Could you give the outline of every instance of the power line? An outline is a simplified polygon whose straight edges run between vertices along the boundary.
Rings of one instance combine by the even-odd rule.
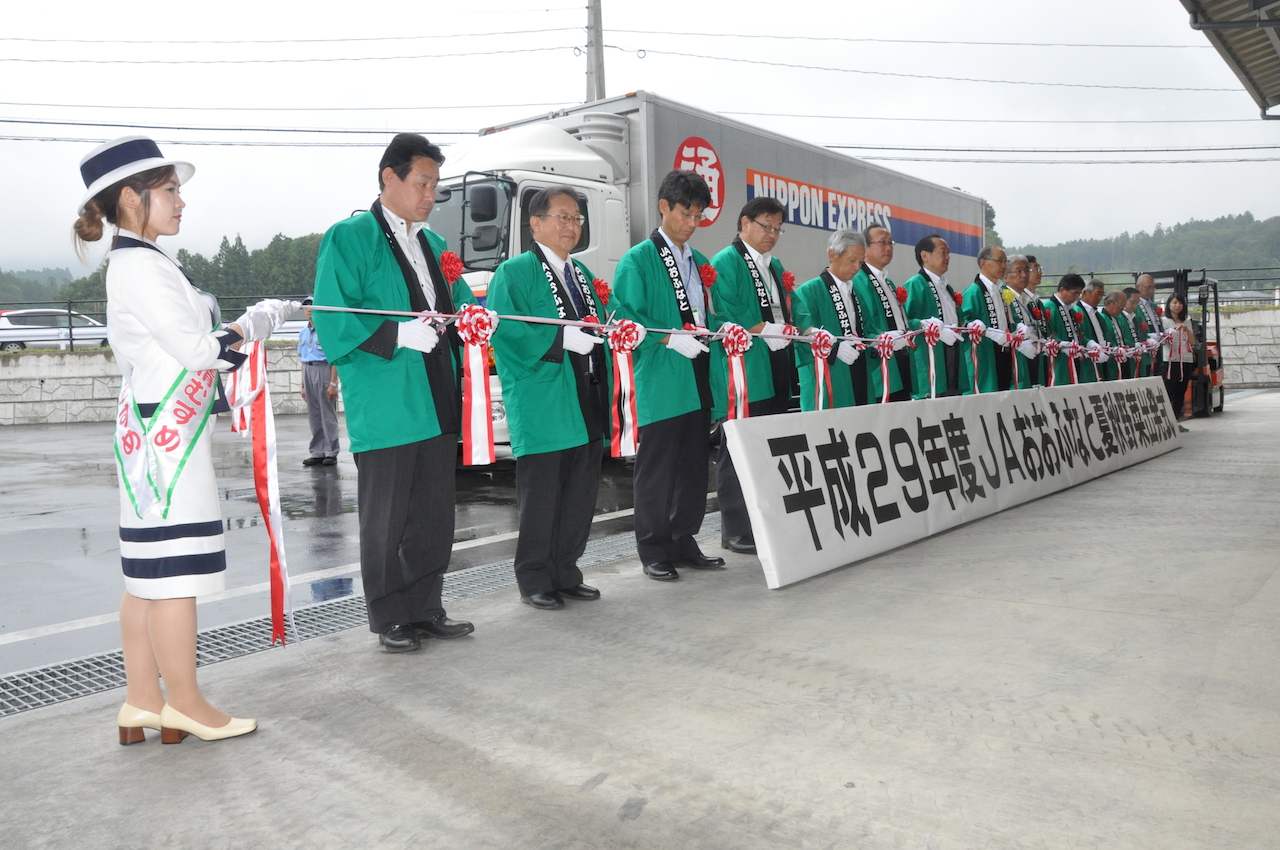
[[[168,45],[268,45],[299,44],[356,43],[403,41],[539,34],[584,29],[579,26],[523,30],[490,32],[347,38],[313,39],[217,40],[136,40],[0,37],[0,42],[89,44]]]
[[[156,139],[158,144],[178,146],[257,147],[316,148],[385,148],[385,142],[314,142],[290,141],[273,142],[259,141],[218,141],[212,140]],[[60,142],[82,144],[97,144],[109,140],[104,138],[77,138],[46,136],[30,136],[0,135],[0,141],[21,141]]]
[[[557,46],[433,54],[386,56],[302,58],[242,59],[84,59],[0,57],[0,62],[114,65],[234,65],[257,64],[291,64],[411,60],[489,56],[503,54],[519,54],[578,49],[573,46]]]
[[[824,146],[828,148],[850,150],[885,150],[922,152],[1040,154],[1062,153],[1069,154],[1119,154],[1217,152],[1255,150],[1280,150],[1280,145],[1274,144],[1145,148],[991,148],[845,144],[829,144]]]
[[[1121,124],[1191,124],[1214,123],[1239,123],[1258,124],[1258,119],[1140,119],[1106,120],[1042,119],[977,119],[910,117],[822,115],[810,114],[754,112],[719,110],[722,114],[761,117],[785,117],[792,118],[932,123],[1018,124],[1110,125]]]
[[[437,105],[419,106],[329,107],[250,107],[246,106],[226,107],[134,105],[76,104],[35,103],[25,102],[0,102],[0,106],[83,109],[186,111],[217,111],[240,112],[258,111],[277,112],[383,111],[459,110],[510,108],[525,108],[566,105],[566,101],[539,103],[489,104],[446,106]]]
[[[756,59],[717,56],[664,50],[639,49],[635,50],[614,45],[605,46],[622,52],[633,53],[642,59],[649,54],[670,56],[795,69],[936,81],[1033,86],[1058,87],[1110,90],[1197,92],[1239,92],[1237,88],[1227,88],[1136,86],[988,79],[916,74],[897,72],[805,65]]]
[[[1110,44],[1011,42],[988,42],[974,41],[861,38],[822,36],[804,36],[769,34],[740,34],[700,32],[696,33],[622,29],[609,28],[608,32],[631,34],[674,36],[691,36],[701,38],[730,38],[843,42],[848,43],[866,43],[982,46],[1093,48],[1151,49],[1212,49],[1210,44]]]
[[[1102,160],[1096,159],[1070,160],[1016,159],[985,159],[883,156],[875,155],[865,155],[860,158],[872,161],[930,162],[939,163],[984,164],[1025,164],[1048,165],[1104,165],[1177,164],[1224,164],[1280,162],[1280,157],[1268,158],[1175,159]]]
[[[390,128],[366,129],[342,128],[310,128],[191,126],[162,124],[87,122],[55,120],[0,118],[0,124],[24,124],[42,126],[98,127],[207,132],[245,132],[278,133],[390,135],[402,131]],[[477,134],[475,130],[433,130],[428,131],[434,136],[468,136]]]

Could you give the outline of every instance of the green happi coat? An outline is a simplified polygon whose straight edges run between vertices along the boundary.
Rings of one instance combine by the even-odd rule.
[[[966,325],[975,320],[981,321],[987,328],[999,328],[998,318],[989,310],[984,292],[986,286],[978,279],[963,291],[960,315],[961,323]],[[978,390],[983,393],[997,392],[1000,387],[996,370],[997,344],[984,336],[978,344],[977,364],[978,368]],[[971,351],[972,345],[966,332],[961,345],[961,388],[964,395],[974,394],[973,361]],[[994,304],[994,310],[1005,310],[1007,319],[1008,310],[1002,299],[997,297]]]
[[[864,325],[859,336],[870,339],[890,330],[889,320],[885,314],[883,304],[864,265],[850,282],[853,295],[859,301]],[[859,360],[865,360],[868,374],[868,403],[879,403],[885,394],[879,359],[874,346],[869,344]],[[888,361],[889,392],[898,392],[903,386],[896,358],[891,355]],[[885,276],[885,286],[893,293],[897,290],[893,281]],[[834,335],[839,335],[839,331],[828,328]]]
[[[930,318],[943,318],[935,289],[923,268],[918,274],[908,279],[903,285],[907,293],[904,311],[910,330],[920,331],[922,320]],[[921,335],[914,338],[916,346],[910,353],[913,365],[913,380],[912,397],[918,399],[930,397],[929,378],[929,347]],[[934,346],[935,388],[939,396],[947,391],[947,380],[944,349],[947,348],[940,342]],[[955,303],[955,292],[947,282],[946,291]],[[959,305],[955,310],[959,316]]]
[[[1161,331],[1163,325],[1157,320],[1153,325],[1139,303],[1138,310],[1135,310],[1132,323],[1135,340],[1145,342],[1149,334]],[[1139,368],[1139,376],[1160,375],[1159,365],[1163,360],[1163,345],[1154,353],[1143,353]]]
[[[316,311],[312,318],[329,362],[337,366],[340,375],[350,449],[354,453],[397,446],[433,438],[441,434],[422,353],[411,349],[397,347],[389,360],[358,349],[386,320],[409,321],[407,317]],[[331,226],[322,240],[317,261],[314,297],[316,306],[337,306],[398,311],[411,310],[405,277],[373,213],[366,211]],[[451,286],[455,308],[476,301],[466,282],[460,278]],[[424,228],[424,233],[437,263],[447,246],[444,237]],[[452,357],[455,371],[459,365],[456,356]]]
[[[502,386],[512,450],[517,457],[566,449],[586,444],[588,440],[572,357],[563,349],[563,327],[504,319],[499,322],[492,339],[495,361]],[[500,264],[489,286],[485,306],[501,315],[560,318],[552,292],[537,254],[531,250]],[[597,347],[605,358],[605,375],[612,377],[612,356],[607,343]],[[602,320],[608,315],[593,286],[592,297],[597,315]],[[580,262],[572,260],[588,282],[594,280],[591,271]],[[603,422],[605,440],[609,436],[609,421]],[[558,262],[553,256],[548,256],[548,262]]]
[[[1016,330],[1019,324],[1027,325],[1028,329],[1039,326],[1037,320],[1030,314],[1013,289],[1003,285],[1001,291],[1009,312],[1010,320],[1010,331]],[[1015,349],[1010,349],[1018,365],[1018,372],[1017,379],[1013,384],[1012,389],[1025,389],[1031,387],[1031,365],[1034,358],[1028,358]]]
[[[1104,310],[1098,310],[1098,317],[1107,338],[1108,344],[1115,346],[1132,346],[1132,331],[1130,323],[1122,313],[1118,316],[1113,318]],[[1116,380],[1122,377],[1120,366],[1113,356],[1107,363],[1102,364],[1103,380]],[[1133,361],[1126,361],[1130,366]]]
[[[837,312],[824,279],[820,276],[799,286],[792,294],[792,322],[802,333],[812,328],[823,328],[836,337],[843,333]],[[856,406],[851,370],[865,370],[870,378],[866,351],[850,366],[836,358],[834,353],[839,344],[838,340],[833,347],[828,366],[831,382],[831,392],[827,395],[824,409]],[[814,363],[811,347],[803,343],[794,343],[798,367],[801,411],[816,410],[816,391]],[[863,330],[857,327],[856,319],[851,316],[854,333],[865,336]],[[868,381],[868,396],[872,392]],[[879,374],[877,365],[875,373],[878,380]]]
[[[754,283],[746,263],[736,249],[730,245],[714,256],[711,262],[717,272],[717,278],[711,289],[711,303],[709,307],[708,327],[716,331],[725,323],[737,324],[749,330],[762,321],[760,305]],[[749,403],[773,398],[775,394],[769,346],[757,337],[744,356]],[[711,391],[718,406],[722,401],[727,405],[728,394],[727,359],[722,344],[714,343],[711,347]],[[782,286],[783,266],[777,258],[772,257],[770,267],[782,297],[790,297]],[[768,270],[758,269],[768,287]],[[774,320],[781,323],[782,315],[776,315]]]
[[[1066,307],[1055,296],[1042,302],[1042,310],[1048,318],[1047,324],[1049,332],[1047,337],[1065,342],[1074,341],[1082,343],[1076,323],[1070,309]],[[1064,351],[1053,358],[1054,385],[1063,386],[1072,384],[1069,357]],[[1077,360],[1077,370],[1080,364]]]
[[[639,427],[702,409],[692,361],[667,347],[663,341],[666,334],[650,332],[633,355],[635,368],[637,417]],[[673,286],[657,249],[651,239],[646,239],[627,251],[616,266],[610,306],[616,308],[616,318],[627,318],[647,328],[681,328],[683,323]],[[727,399],[712,397],[712,420],[725,416]],[[705,256],[693,249],[694,261],[699,268],[708,262]],[[686,286],[701,286],[701,280],[686,281]]]
[[[1080,335],[1080,344],[1087,347],[1089,341],[1096,341],[1102,345],[1106,340],[1099,340],[1087,313],[1078,301],[1071,307],[1072,318],[1075,322]],[[1080,383],[1093,383],[1101,379],[1099,368],[1086,356],[1082,356],[1076,363],[1078,379]],[[1079,320],[1075,319],[1078,314]]]

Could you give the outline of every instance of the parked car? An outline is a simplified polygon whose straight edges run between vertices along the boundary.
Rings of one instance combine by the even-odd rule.
[[[107,346],[107,326],[83,314],[59,309],[41,308],[37,309],[20,309],[0,311],[0,350],[7,352],[19,351],[30,347],[67,349],[73,337],[75,344],[89,346]]]

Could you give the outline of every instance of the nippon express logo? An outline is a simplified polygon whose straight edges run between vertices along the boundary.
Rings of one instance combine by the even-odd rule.
[[[831,231],[843,229],[863,230],[869,226],[880,226],[892,231],[890,219],[894,214],[889,205],[852,195],[747,168],[746,179],[748,200],[760,197],[773,197],[786,207],[785,222]]]
[[[700,137],[694,136],[686,139],[677,146],[673,168],[679,170],[692,171],[704,179],[710,191],[711,203],[703,213],[704,217],[699,226],[707,227],[716,222],[722,211],[725,197],[725,182],[722,162],[717,153],[708,141]]]

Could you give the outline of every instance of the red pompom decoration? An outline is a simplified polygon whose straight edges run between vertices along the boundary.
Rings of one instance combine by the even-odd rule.
[[[1140,326],[1142,331],[1144,332],[1148,332],[1149,328],[1148,323],[1144,322],[1142,322]]]
[[[1074,320],[1077,325],[1082,325],[1084,318],[1082,313],[1078,312],[1073,312],[1072,316]]]
[[[901,286],[896,288],[896,297],[900,304],[905,304],[908,298],[908,294],[906,288]]]
[[[717,279],[718,274],[715,268],[709,264],[703,264],[699,269],[701,278],[704,286],[711,287]]]
[[[796,282],[795,275],[789,271],[784,271],[782,277],[782,282],[784,289],[788,292],[794,291],[796,287]]]
[[[596,294],[603,305],[607,307],[610,297],[610,288],[608,282],[599,278],[595,278],[592,283]]]
[[[1162,307],[1156,306],[1155,310],[1158,317],[1163,317],[1164,312]]]
[[[1040,308],[1033,304],[1030,308],[1031,316],[1038,321],[1041,319],[1042,315]]]
[[[463,275],[464,269],[461,259],[453,252],[449,251],[445,251],[441,254],[440,261],[441,270],[447,282],[451,285],[457,281]]]
[[[954,298],[957,306],[963,306],[963,297],[961,293],[953,293]]]

